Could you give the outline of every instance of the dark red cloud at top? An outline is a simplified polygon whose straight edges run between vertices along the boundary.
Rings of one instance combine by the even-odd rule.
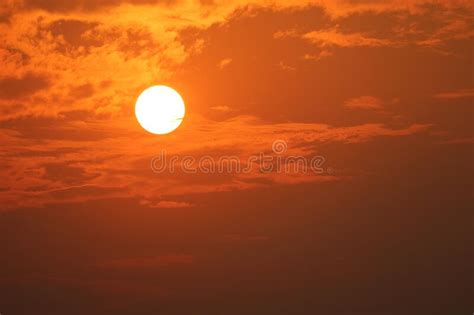
[[[124,4],[138,5],[151,4],[161,4],[168,5],[173,4],[177,2],[177,0],[73,0],[69,1],[51,0],[25,0],[23,3],[25,9],[40,9],[49,11],[54,12],[65,12],[78,10],[81,11],[92,11],[101,9],[105,7],[109,7]]]

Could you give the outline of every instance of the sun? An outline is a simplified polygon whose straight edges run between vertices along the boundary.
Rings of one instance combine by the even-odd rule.
[[[155,134],[166,134],[175,130],[181,123],[185,114],[185,105],[181,96],[173,89],[167,86],[161,85],[156,85],[145,89],[139,96],[135,105],[135,115],[140,125],[149,132]]]

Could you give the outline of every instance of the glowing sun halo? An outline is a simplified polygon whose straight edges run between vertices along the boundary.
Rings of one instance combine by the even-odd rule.
[[[155,134],[166,134],[175,130],[181,123],[185,114],[185,106],[182,97],[172,88],[162,85],[158,85],[156,86],[152,86],[144,90],[139,96],[135,105],[135,115],[140,125],[149,132]]]

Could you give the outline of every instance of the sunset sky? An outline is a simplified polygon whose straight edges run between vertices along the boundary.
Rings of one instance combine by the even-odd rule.
[[[472,258],[474,54],[474,5],[471,1],[349,0],[1,0],[0,11],[0,314],[75,315],[189,315],[227,315],[472,314]],[[142,91],[153,85],[168,85],[180,93],[187,107],[181,126],[167,135],[156,135],[143,130],[135,116],[135,102]],[[179,168],[157,173],[152,161],[163,152],[176,159],[233,156],[252,169],[246,172],[189,172]],[[320,172],[262,171],[260,161],[246,164],[250,157],[263,154],[321,159]],[[276,143],[285,145],[283,152],[274,153]]]

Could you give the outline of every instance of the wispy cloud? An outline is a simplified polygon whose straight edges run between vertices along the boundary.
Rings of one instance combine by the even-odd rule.
[[[344,47],[361,47],[366,46],[370,47],[393,46],[398,45],[394,40],[374,38],[364,34],[358,33],[342,33],[333,27],[333,29],[314,31],[303,34],[302,38],[309,41],[322,47],[329,47],[333,46]]]
[[[221,70],[228,66],[232,61],[232,59],[230,58],[224,58],[226,59],[222,59],[218,64],[219,69]]]
[[[380,99],[373,96],[363,96],[359,97],[353,98],[347,100],[344,102],[344,106],[349,108],[370,109],[381,109],[383,104],[381,100]]]
[[[143,200],[139,203],[146,206],[147,206],[151,208],[186,208],[194,206],[193,204],[186,202],[181,201],[161,200],[156,202],[152,202],[147,200]]]
[[[470,98],[474,97],[474,90],[473,88],[469,88],[467,89],[462,89],[451,91],[441,92],[434,95],[435,98],[442,99],[451,99],[466,98]]]
[[[232,109],[228,106],[224,105],[219,105],[221,106],[214,106],[210,108],[215,111],[226,112],[230,111]]]

